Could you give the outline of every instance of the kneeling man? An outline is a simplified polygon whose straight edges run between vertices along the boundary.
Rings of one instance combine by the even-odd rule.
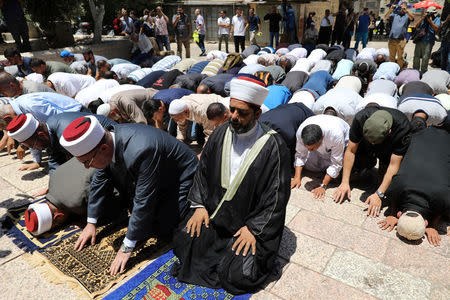
[[[320,186],[312,190],[314,197],[319,198],[323,197],[330,181],[338,176],[342,168],[343,162],[344,151],[349,139],[350,126],[345,121],[338,117],[327,115],[317,115],[308,118],[301,124],[297,132],[297,141],[295,159],[295,175],[291,182],[291,188],[297,187],[301,187],[301,173],[303,168],[315,172],[327,171]]]
[[[66,127],[60,140],[60,144],[83,164],[87,168],[97,168],[91,183],[87,212],[87,224],[75,245],[75,250],[81,250],[87,242],[95,243],[96,235],[96,225],[98,218],[102,216],[111,199],[114,187],[119,191],[122,207],[130,206],[130,216],[126,236],[120,249],[110,268],[110,273],[113,275],[123,271],[137,241],[144,240],[150,236],[170,238],[181,219],[183,219],[188,209],[186,198],[191,185],[198,162],[194,153],[186,146],[164,132],[153,127],[140,124],[124,124],[112,126],[111,131],[104,129],[95,117],[87,116],[76,119]]]
[[[223,288],[232,294],[239,294],[256,291],[265,282],[274,267],[282,235],[287,204],[290,194],[289,181],[290,177],[289,152],[281,136],[266,126],[257,121],[261,114],[261,106],[268,92],[263,82],[251,75],[243,75],[231,80],[230,121],[217,128],[211,136],[202,153],[200,164],[195,176],[193,185],[188,197],[192,210],[177,232],[174,239],[174,252],[181,262],[174,265],[172,272],[180,281],[214,288]]]

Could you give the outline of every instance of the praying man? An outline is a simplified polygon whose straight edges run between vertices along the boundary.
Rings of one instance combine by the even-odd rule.
[[[230,293],[237,294],[252,292],[260,288],[273,270],[282,235],[287,204],[290,194],[290,161],[289,152],[281,136],[267,126],[257,121],[261,114],[261,106],[268,93],[265,83],[251,75],[241,75],[231,80],[230,121],[216,128],[203,150],[201,158],[188,199],[191,204],[191,211],[181,224],[174,237],[174,252],[181,262],[173,265],[172,274],[180,281],[212,288],[223,288]]]

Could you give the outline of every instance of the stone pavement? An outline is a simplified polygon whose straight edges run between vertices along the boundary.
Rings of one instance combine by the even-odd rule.
[[[310,191],[320,183],[320,178],[306,172],[301,189],[293,190],[287,209],[286,225],[278,260],[280,269],[263,291],[256,294],[252,299],[444,299],[450,299],[450,237],[444,235],[450,228],[448,223],[442,223],[442,239],[440,247],[432,247],[426,239],[413,244],[399,239],[395,232],[387,232],[379,230],[376,223],[381,217],[373,219],[366,216],[364,200],[377,188],[366,183],[371,182],[370,178],[356,182],[352,187],[352,200],[339,205],[333,202],[331,196],[338,184],[331,183],[324,200],[314,200]],[[72,290],[69,284],[55,284],[50,282],[40,273],[39,268],[32,267],[26,259],[26,255],[0,229],[0,299],[77,299],[86,298]],[[3,150],[0,154],[0,222],[4,219],[7,208],[30,203],[33,192],[45,186],[48,181],[47,171],[45,167],[38,170],[21,172],[17,171],[23,162],[30,161],[32,157],[28,154],[22,162]],[[413,47],[406,47],[408,59],[412,59]],[[198,47],[192,44],[193,56],[199,54]],[[386,43],[377,42],[370,44],[378,48]],[[208,50],[217,48],[216,44],[207,44]]]

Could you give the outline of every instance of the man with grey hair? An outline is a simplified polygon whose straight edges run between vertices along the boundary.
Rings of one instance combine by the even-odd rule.
[[[56,92],[46,85],[38,83],[33,81],[27,80],[23,80],[19,82],[15,77],[6,72],[0,72],[0,94],[5,96],[14,98],[23,94],[33,93],[38,92]]]
[[[397,175],[392,180],[386,194],[392,205],[391,214],[384,219],[378,222],[381,229],[392,231],[397,224],[397,234],[409,240],[417,240],[422,238],[425,233],[429,243],[439,247],[441,238],[437,230],[438,223],[442,216],[450,216],[450,204],[448,178],[450,167],[449,154],[450,134],[443,129],[429,127],[413,135],[410,144]],[[422,160],[426,157],[426,163]]]

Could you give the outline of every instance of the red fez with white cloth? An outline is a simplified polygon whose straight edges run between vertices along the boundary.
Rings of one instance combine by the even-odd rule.
[[[261,106],[269,92],[264,82],[254,76],[245,74],[246,75],[241,75],[232,79],[230,85],[230,98],[232,98],[253,104],[257,106]]]
[[[63,132],[63,134],[60,139],[60,144],[75,157],[83,156],[88,153],[92,150],[99,144],[103,137],[105,133],[104,129],[99,122],[96,117],[92,116],[87,116],[78,118],[70,123]]]
[[[15,117],[8,125],[6,129],[8,132],[8,136],[12,138],[20,143],[30,138],[35,132],[39,125],[39,122],[29,113],[25,114],[21,114]]]
[[[50,230],[52,225],[53,215],[49,206],[46,202],[44,203],[37,203],[31,204],[28,208],[25,213],[25,222],[27,230],[32,234],[37,236]]]

